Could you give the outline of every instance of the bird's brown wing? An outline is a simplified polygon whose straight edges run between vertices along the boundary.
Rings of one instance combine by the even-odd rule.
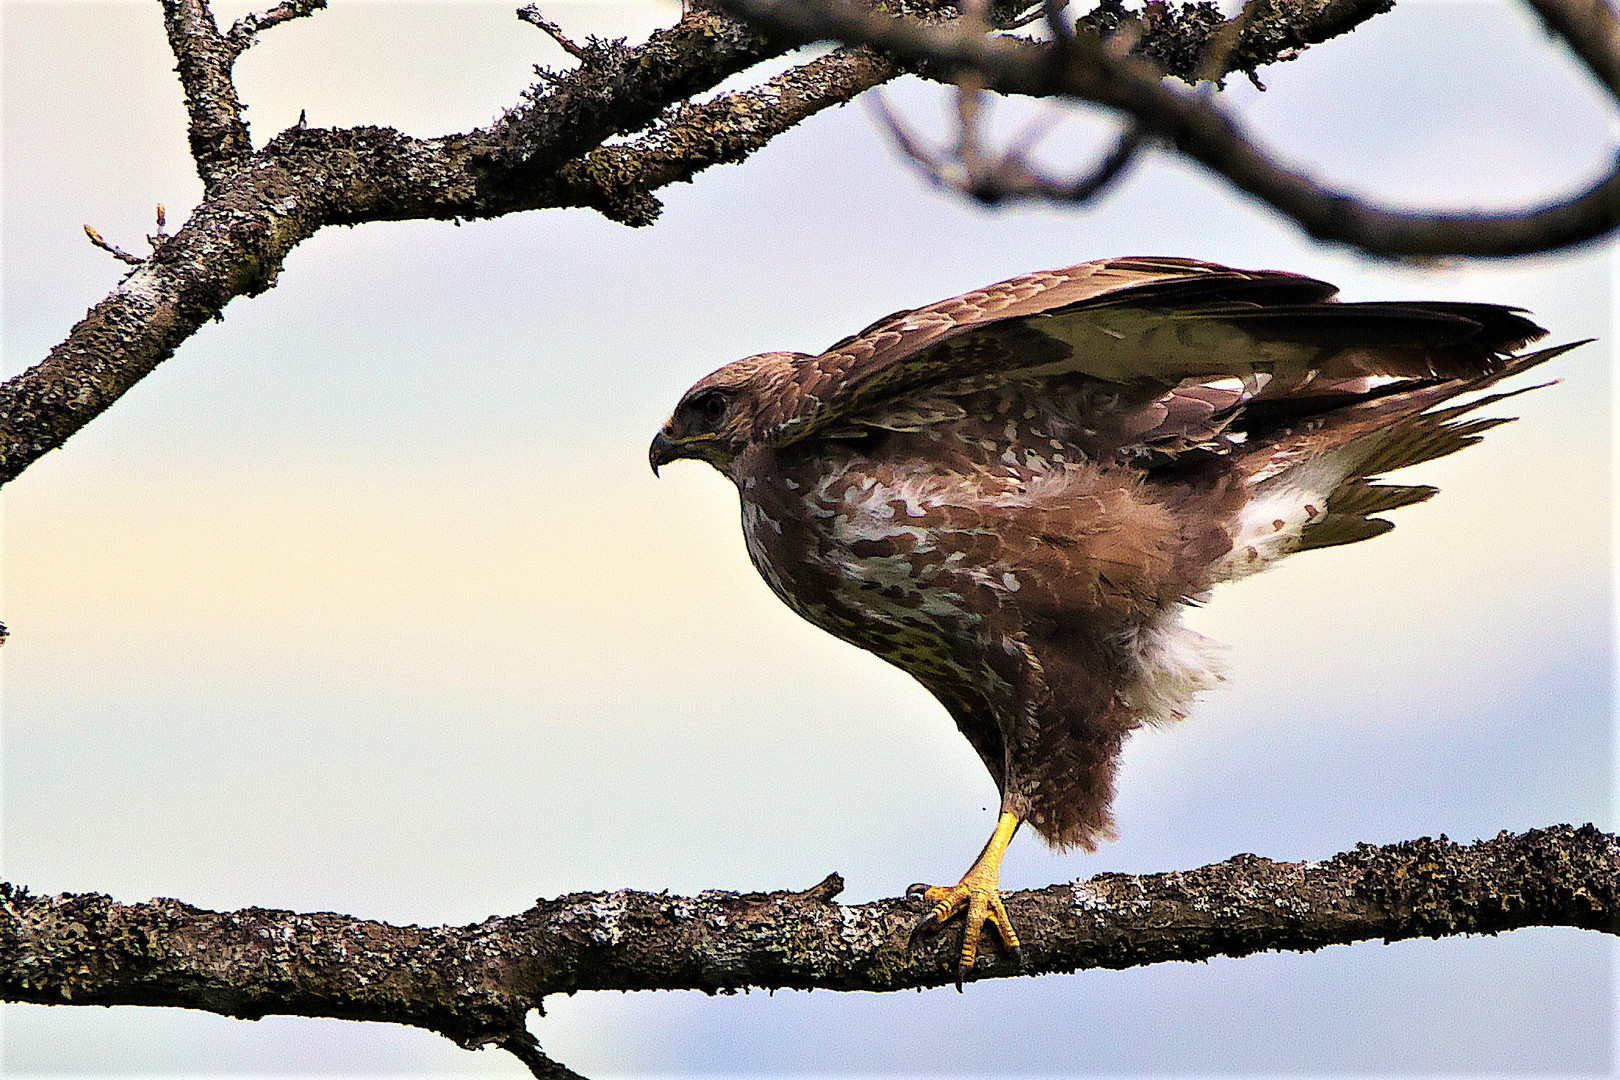
[[[1078,376],[1133,387],[1148,402],[1191,380],[1229,378],[1269,380],[1272,394],[1327,391],[1350,380],[1378,377],[1456,378],[1474,376],[1497,367],[1500,356],[1543,334],[1541,329],[1509,308],[1481,303],[1336,303],[1333,285],[1278,271],[1246,271],[1181,258],[1125,258],[1030,274],[915,310],[893,314],[799,365],[792,382],[758,418],[755,439],[780,447],[878,415],[907,410],[913,399],[938,399],[941,389],[967,392],[1014,378],[1029,381]]]

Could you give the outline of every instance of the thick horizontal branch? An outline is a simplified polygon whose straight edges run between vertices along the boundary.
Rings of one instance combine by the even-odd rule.
[[[727,8],[792,41],[832,40],[878,48],[908,63],[956,73],[972,72],[981,87],[1011,94],[1065,97],[1116,109],[1143,130],[1287,216],[1316,238],[1350,244],[1372,254],[1406,257],[1470,256],[1498,257],[1548,251],[1597,239],[1620,227],[1620,158],[1608,175],[1583,191],[1524,210],[1486,213],[1466,212],[1419,213],[1386,208],[1330,188],[1305,172],[1286,167],[1249,137],[1237,120],[1207,96],[1171,85],[1157,65],[1130,55],[1115,55],[1111,39],[1078,33],[1057,44],[973,33],[890,14],[851,0],[721,0]],[[1537,0],[1544,16],[1578,6],[1580,17],[1548,18],[1549,26],[1563,33],[1566,20],[1583,60],[1592,63],[1616,16],[1601,0]],[[1323,24],[1378,7],[1349,3],[1304,9],[1334,13]],[[1248,61],[1239,57],[1245,33],[1232,59],[1219,66],[1229,70]]]
[[[947,933],[910,948],[907,936],[923,913],[918,901],[892,899],[850,907],[832,902],[843,883],[835,875],[810,891],[743,894],[716,891],[688,897],[630,891],[570,894],[515,915],[460,927],[397,926],[335,914],[252,909],[219,914],[169,899],[125,905],[99,894],[36,896],[19,887],[0,886],[0,998],[46,1004],[184,1006],[242,1018],[289,1014],[391,1022],[430,1029],[469,1047],[496,1043],[518,1052],[524,1045],[524,1016],[548,994],[584,990],[799,988],[881,991],[944,985],[954,980],[955,943]],[[1357,847],[1323,862],[1279,863],[1248,854],[1193,871],[1136,876],[1112,874],[1005,896],[1023,939],[1027,974],[1126,967],[1355,942],[1498,932],[1528,926],[1568,926],[1620,934],[1620,838],[1588,827],[1557,827],[1461,846],[1442,839]],[[1005,956],[981,957],[978,977],[1018,975]]]

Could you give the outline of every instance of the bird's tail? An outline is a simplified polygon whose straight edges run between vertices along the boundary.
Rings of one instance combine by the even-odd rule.
[[[1444,408],[1437,407],[1458,397],[1488,389],[1585,343],[1576,342],[1513,357],[1496,369],[1473,377],[1439,382],[1411,380],[1370,388],[1326,411],[1287,417],[1287,398],[1273,405],[1255,400],[1249,420],[1250,442],[1242,454],[1244,482],[1252,491],[1232,523],[1233,549],[1216,568],[1215,581],[1246,576],[1293,552],[1350,543],[1381,535],[1395,526],[1377,514],[1430,499],[1437,491],[1433,486],[1377,483],[1375,477],[1402,468],[1445,456],[1481,441],[1483,433],[1514,418],[1469,416],[1477,410],[1551,383],[1484,395]]]

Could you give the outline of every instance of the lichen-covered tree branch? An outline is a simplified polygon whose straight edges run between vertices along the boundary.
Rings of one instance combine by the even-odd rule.
[[[243,1018],[296,1014],[406,1024],[437,1032],[469,1048],[496,1044],[544,1062],[530,1046],[523,1020],[551,994],[591,990],[697,989],[713,993],[780,988],[888,991],[950,983],[954,944],[940,937],[912,947],[907,936],[921,914],[918,901],[901,898],[847,907],[833,901],[843,883],[835,875],[807,891],[743,894],[715,891],[691,897],[628,891],[566,895],[516,915],[459,927],[400,927],[336,914],[250,909],[219,914],[168,899],[126,905],[99,894],[41,896],[0,885],[0,984],[6,1000],[53,1004],[182,1006]],[[1345,851],[1324,862],[1280,863],[1249,854],[1187,872],[1097,877],[1006,895],[1007,906],[1026,932],[1024,975],[1124,967],[1278,950],[1308,950],[1360,941],[1497,933],[1529,926],[1564,926],[1620,934],[1620,839],[1592,827],[1563,826],[1466,845],[1430,839]],[[982,958],[979,978],[1020,974],[1004,956]]]

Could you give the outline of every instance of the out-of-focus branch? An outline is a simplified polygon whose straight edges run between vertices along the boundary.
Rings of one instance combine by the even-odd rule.
[[[467,1047],[499,1045],[519,1055],[538,1076],[572,1076],[538,1051],[523,1022],[547,994],[585,990],[793,988],[888,991],[953,983],[956,943],[948,933],[911,947],[907,938],[923,912],[913,900],[895,899],[847,907],[832,902],[843,884],[835,875],[805,893],[704,893],[695,898],[629,891],[567,895],[516,915],[459,927],[400,927],[335,914],[253,909],[218,914],[168,899],[127,905],[96,894],[41,896],[0,885],[0,999],[44,1004],[184,1006],[242,1018],[289,1014],[392,1022],[433,1030]],[[1027,974],[1136,966],[1272,950],[1307,950],[1356,941],[1497,932],[1551,924],[1620,934],[1620,838],[1587,827],[1560,826],[1463,846],[1427,839],[1376,847],[1363,845],[1322,862],[1278,863],[1248,854],[1188,872],[1133,876],[1110,874],[1004,897],[1023,938]],[[1006,956],[981,957],[978,978],[1019,974]]]
[[[1195,160],[1293,220],[1316,238],[1350,244],[1373,254],[1404,257],[1505,256],[1553,250],[1593,240],[1620,227],[1620,158],[1610,173],[1586,190],[1524,210],[1495,213],[1450,212],[1421,213],[1383,207],[1327,187],[1306,173],[1286,167],[1248,137],[1238,121],[1205,95],[1172,87],[1160,67],[1131,55],[1116,55],[1103,37],[1079,34],[1061,46],[1000,35],[971,34],[889,14],[851,0],[721,0],[727,8],[790,40],[833,40],[871,46],[956,80],[971,71],[981,86],[1006,93],[1066,97],[1102,105],[1124,114],[1156,139]],[[1371,12],[1383,2],[1324,6],[1322,23],[1310,25],[1310,34],[1344,23],[1348,12]],[[1588,14],[1575,41],[1595,43],[1604,37],[1608,8],[1599,15]],[[1273,13],[1287,6],[1273,3],[1240,34],[1240,42],[1261,31]],[[1241,70],[1248,59],[1242,43],[1227,62]],[[1544,0],[1552,4],[1586,3],[1590,0]]]
[[[979,109],[982,92],[970,86],[958,87],[958,133],[955,145],[949,148],[929,147],[882,97],[873,97],[873,112],[896,147],[931,183],[990,205],[1033,198],[1081,205],[1104,192],[1123,175],[1149,140],[1139,126],[1128,127],[1116,140],[1114,145],[1092,168],[1072,177],[1057,177],[1033,164],[1029,152],[1051,126],[1050,122],[1029,125],[1014,144],[997,154],[984,147]]]
[[[1614,8],[1605,0],[1526,0],[1552,34],[1563,39],[1596,77],[1616,98],[1620,101],[1620,21]]]

